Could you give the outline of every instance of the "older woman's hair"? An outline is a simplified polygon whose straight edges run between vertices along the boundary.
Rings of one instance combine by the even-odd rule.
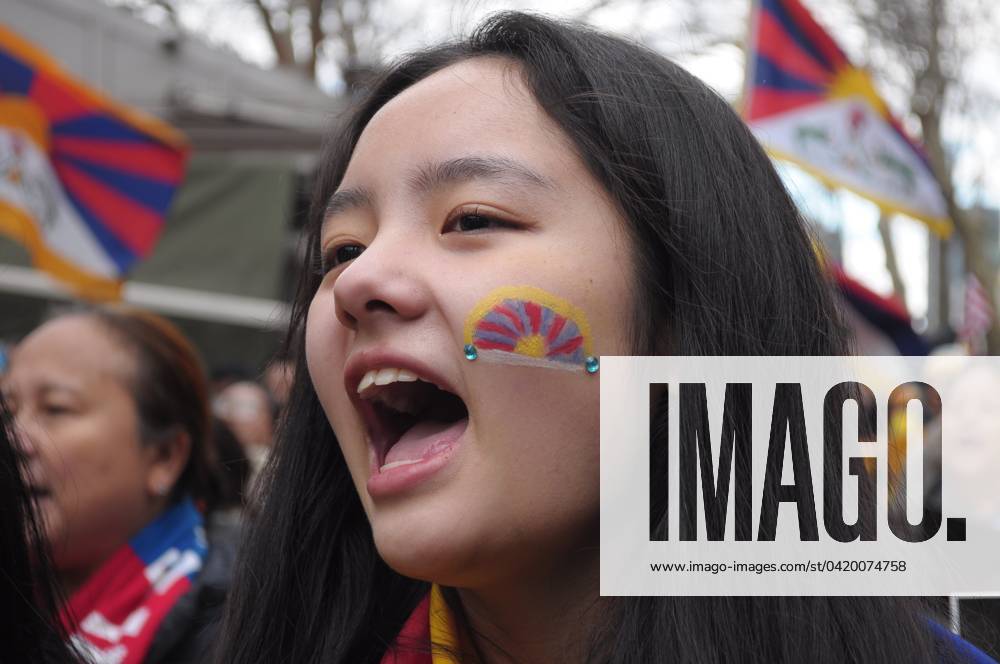
[[[581,27],[520,13],[505,13],[490,18],[466,40],[415,54],[388,69],[334,136],[321,162],[309,223],[308,260],[317,260],[323,209],[340,182],[359,137],[375,112],[406,88],[456,62],[481,56],[510,60],[512,76],[520,76],[549,117],[562,129],[585,165],[621,211],[632,243],[636,304],[629,327],[636,354],[721,355],[839,355],[847,343],[831,291],[817,262],[803,221],[765,153],[730,106],[702,82],[662,56],[631,42]],[[264,478],[267,500],[250,528],[230,601],[219,662],[243,664],[273,662],[377,663],[429,586],[394,573],[378,556],[366,516],[331,428],[311,386],[302,348],[308,307],[322,276],[306,270],[297,293],[287,343],[297,360],[292,397]],[[695,598],[625,597],[613,600],[613,610],[602,611],[589,648],[588,662],[937,662],[926,625],[913,604],[900,598],[746,597]],[[653,506],[651,529],[665,528],[665,506]],[[665,464],[666,455],[654,450],[653,464]]]

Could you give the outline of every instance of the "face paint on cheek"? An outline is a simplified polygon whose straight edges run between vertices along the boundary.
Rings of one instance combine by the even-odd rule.
[[[584,312],[556,295],[531,286],[511,286],[496,289],[480,301],[466,318],[464,333],[464,354],[467,359],[519,366],[528,366],[594,373],[599,370],[599,361],[593,353],[591,331]]]

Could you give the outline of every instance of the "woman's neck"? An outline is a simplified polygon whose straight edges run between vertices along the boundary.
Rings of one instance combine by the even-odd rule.
[[[599,596],[599,562],[598,547],[579,551],[569,558],[563,557],[552,568],[530,576],[520,575],[515,578],[496,582],[486,587],[458,590],[466,620],[472,632],[470,636],[487,664],[538,664],[554,662],[582,662],[589,639],[605,601]]]
[[[62,593],[69,598],[87,582],[91,576],[95,573],[137,534],[158,519],[170,507],[167,497],[151,497],[145,503],[141,512],[133,519],[134,525],[118,538],[109,538],[102,540],[99,547],[94,547],[90,556],[85,557],[87,562],[68,567],[58,564],[60,556],[56,556],[56,576]]]

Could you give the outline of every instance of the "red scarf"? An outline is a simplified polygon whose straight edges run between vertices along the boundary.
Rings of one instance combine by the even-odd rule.
[[[140,664],[148,651],[158,627],[179,598],[187,592],[200,571],[207,551],[201,517],[190,500],[184,500],[168,510],[134,537],[99,568],[72,596],[63,610],[63,620],[68,629],[76,628],[70,639],[73,646],[95,664]]]
[[[420,649],[427,651],[432,645],[446,649],[456,650],[458,645],[457,632],[454,619],[444,599],[440,587],[434,584],[428,596],[421,601],[404,624],[393,645],[382,658],[381,664],[460,664],[460,662],[445,652],[419,652]]]

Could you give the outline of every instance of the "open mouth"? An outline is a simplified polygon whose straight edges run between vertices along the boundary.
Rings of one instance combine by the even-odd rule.
[[[366,372],[357,387],[362,414],[369,431],[380,473],[402,466],[416,464],[450,448],[465,430],[468,424],[468,410],[463,400],[457,395],[419,377],[408,369],[382,368]]]

